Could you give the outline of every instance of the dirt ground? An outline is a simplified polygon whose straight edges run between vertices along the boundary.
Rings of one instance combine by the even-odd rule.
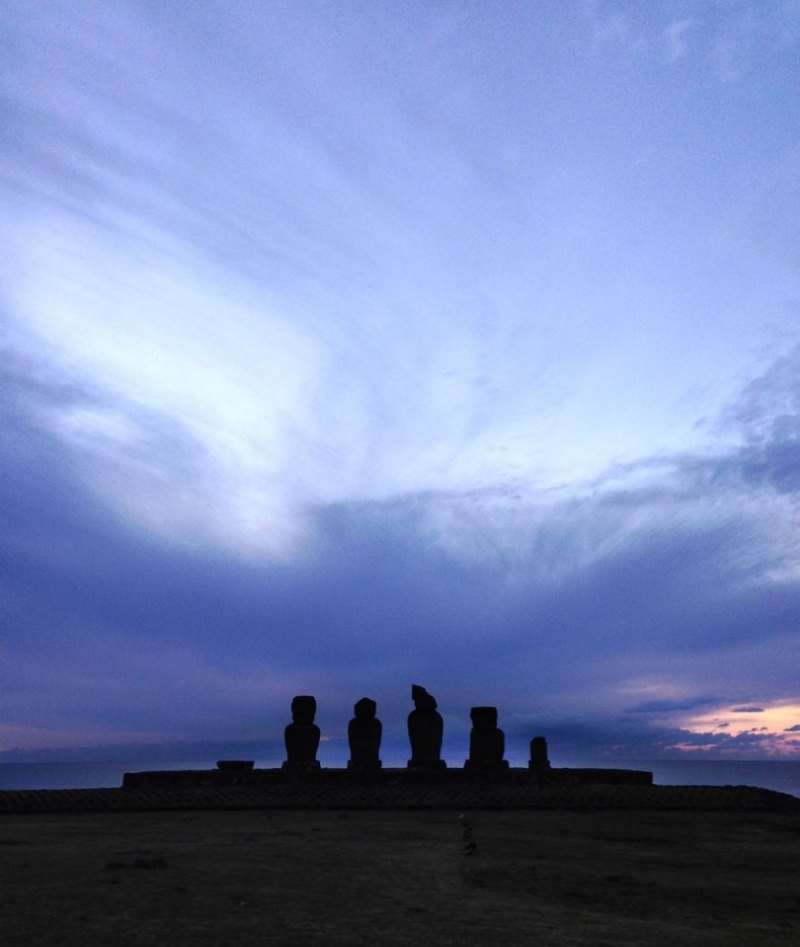
[[[500,944],[571,945],[788,945],[800,944],[800,817],[797,813],[721,812],[620,812],[598,811],[362,812],[303,812],[265,811],[9,815],[0,818],[0,942],[11,945],[256,945],[361,944],[496,945]]]

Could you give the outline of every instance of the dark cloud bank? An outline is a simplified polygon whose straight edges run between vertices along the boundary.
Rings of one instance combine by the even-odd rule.
[[[43,759],[50,732],[62,758],[69,733],[101,755],[191,755],[226,747],[258,756],[278,754],[292,693],[315,693],[331,762],[346,759],[344,732],[354,701],[365,694],[377,698],[392,756],[402,758],[410,682],[419,681],[436,694],[446,720],[446,753],[456,760],[465,753],[470,705],[497,704],[513,758],[522,761],[532,734],[546,733],[558,758],[584,755],[639,758],[673,754],[677,745],[746,756],[764,756],[767,738],[762,732],[694,734],[674,724],[682,715],[722,705],[753,714],[766,703],[798,701],[797,669],[785,658],[796,645],[800,610],[795,499],[800,486],[800,426],[796,390],[781,391],[782,415],[766,418],[762,387],[745,393],[745,443],[724,453],[659,459],[645,478],[615,471],[590,489],[520,499],[501,491],[471,496],[420,495],[383,502],[332,505],[310,511],[313,538],[299,556],[285,562],[255,562],[203,548],[191,550],[157,540],[117,515],[89,489],[78,456],[42,423],[49,405],[71,398],[97,398],[11,361],[3,386],[4,437],[0,449],[0,563],[4,651],[3,717],[21,733],[38,734],[29,753]],[[191,470],[193,444],[180,449]],[[18,750],[2,758],[25,758],[25,738]]]

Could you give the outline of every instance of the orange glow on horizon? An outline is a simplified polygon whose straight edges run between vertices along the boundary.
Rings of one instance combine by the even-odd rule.
[[[738,706],[730,705],[686,717],[678,722],[682,728],[696,734],[714,734],[735,737],[751,734],[758,739],[759,748],[775,755],[796,756],[800,747],[800,703],[782,703],[770,706],[750,704]],[[688,753],[720,748],[716,743],[703,745],[684,743],[676,744],[674,748]]]

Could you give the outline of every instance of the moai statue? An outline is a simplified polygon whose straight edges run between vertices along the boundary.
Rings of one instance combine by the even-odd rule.
[[[536,736],[531,740],[530,747],[530,753],[529,770],[540,782],[545,779],[551,768],[548,756],[548,750],[546,738],[542,736]]]
[[[348,736],[350,751],[350,759],[348,763],[348,769],[365,771],[381,768],[382,764],[379,758],[379,754],[382,734],[382,724],[376,717],[376,702],[369,698],[363,697],[354,706],[354,716],[348,724]]]
[[[414,768],[433,769],[446,769],[446,763],[440,758],[443,732],[443,719],[437,711],[437,703],[434,697],[427,692],[424,687],[414,684],[412,688],[412,699],[416,708],[408,715],[408,730],[412,754],[407,766]]]
[[[316,710],[316,699],[312,696],[302,695],[293,697],[291,705],[293,722],[286,727],[284,733],[287,756],[283,769],[319,769],[319,762],[315,759],[320,740],[320,729],[314,722]]]
[[[505,748],[505,739],[503,731],[497,728],[497,709],[493,707],[473,707],[470,711],[472,726],[470,737],[469,759],[465,762],[465,768],[485,772],[498,771],[508,769],[508,762],[503,759]]]

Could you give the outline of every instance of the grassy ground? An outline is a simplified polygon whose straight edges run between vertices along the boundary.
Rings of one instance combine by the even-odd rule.
[[[9,944],[192,945],[421,944],[652,945],[795,945],[800,942],[800,816],[796,813],[553,811],[459,812],[289,812],[250,811],[9,815],[0,818],[0,859],[4,879],[0,895],[0,941]]]

